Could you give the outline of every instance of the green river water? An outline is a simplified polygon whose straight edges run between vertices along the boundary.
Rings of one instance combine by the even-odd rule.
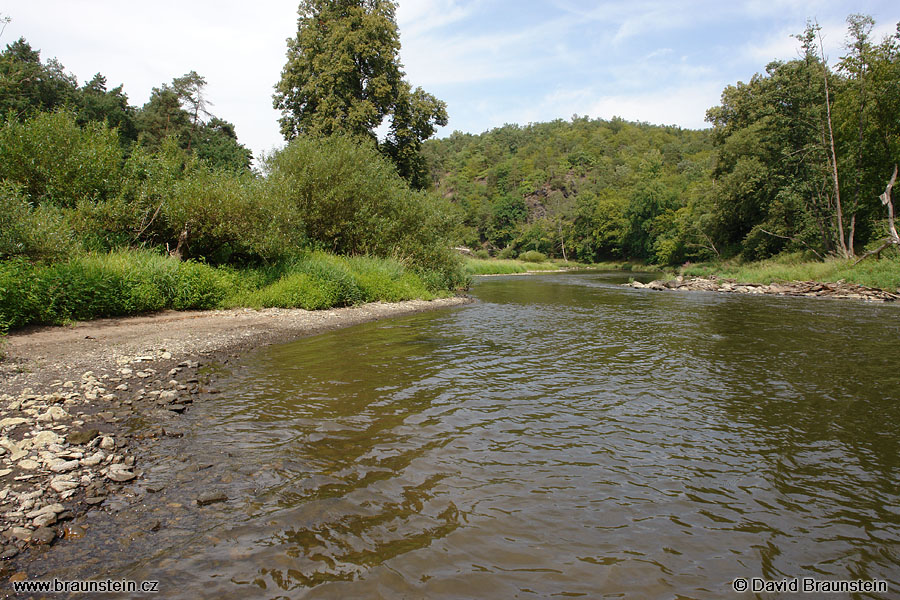
[[[900,597],[900,307],[818,299],[646,291],[622,287],[623,275],[609,272],[482,278],[474,286],[475,305],[363,325],[260,350],[215,373],[222,394],[183,415],[185,437],[161,442],[141,462],[147,473],[122,496],[88,518],[88,536],[53,549],[42,575],[70,579],[85,576],[159,580],[164,598],[732,598],[735,578],[846,580],[882,580],[890,592],[867,597]],[[208,490],[224,490],[230,500],[198,509],[192,499]]]

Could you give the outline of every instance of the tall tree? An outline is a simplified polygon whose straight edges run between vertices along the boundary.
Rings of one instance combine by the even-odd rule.
[[[400,40],[395,16],[397,4],[391,0],[301,0],[298,11],[298,33],[288,41],[287,60],[274,95],[274,107],[283,111],[280,120],[281,132],[288,141],[301,134],[328,135],[343,133],[377,140],[375,130],[389,117],[392,131],[380,150],[395,162],[399,172],[418,188],[427,185],[426,171],[419,154],[421,142],[432,135],[436,126],[447,124],[446,104],[419,88],[413,89],[405,80],[399,58]]]

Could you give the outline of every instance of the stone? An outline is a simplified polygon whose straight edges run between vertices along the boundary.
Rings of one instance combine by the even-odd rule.
[[[177,391],[171,390],[160,392],[159,397],[159,401],[162,402],[171,403],[175,401],[178,397]]]
[[[127,466],[119,464],[111,465],[107,473],[107,478],[113,481],[121,483],[129,481],[135,478],[136,476]]]
[[[98,451],[90,456],[81,460],[81,464],[88,467],[97,465],[101,463],[105,459],[105,455],[102,451]]]
[[[171,404],[166,407],[166,408],[171,411],[177,413],[183,413],[186,409],[185,405],[181,404]]]
[[[37,461],[29,459],[23,459],[18,462],[19,468],[26,470],[33,470],[37,469],[41,465]]]
[[[128,385],[124,383],[117,386],[116,386],[115,390],[120,391],[126,391],[129,389]]]
[[[71,460],[67,461],[61,459],[54,461],[48,465],[50,470],[55,473],[64,473],[72,470],[78,467],[81,463],[77,460]]]
[[[65,539],[78,539],[84,537],[87,533],[84,527],[74,524],[68,524],[63,528],[64,534]]]
[[[63,440],[59,435],[51,431],[43,431],[32,437],[32,442],[34,447],[45,447],[54,444],[61,444]]]
[[[61,475],[51,479],[50,484],[51,489],[61,494],[74,489],[76,489],[80,484],[69,476]]]
[[[0,420],[0,427],[14,427],[25,423],[28,421],[24,418],[18,417],[11,417]]]
[[[105,436],[101,438],[99,446],[101,449],[108,450],[114,449],[116,446],[115,442],[113,438],[109,436]]]
[[[93,506],[101,504],[105,501],[105,497],[95,496],[85,498],[85,503],[89,505]]]
[[[195,499],[198,506],[202,506],[225,501],[228,499],[226,494],[220,490],[215,492],[210,492],[202,494]]]
[[[8,560],[13,558],[19,554],[19,550],[13,546],[4,549],[2,553],[0,553],[0,560]]]
[[[82,429],[70,431],[66,437],[67,442],[74,445],[80,445],[87,444],[99,435],[99,430],[95,429]]]
[[[34,518],[33,521],[34,526],[39,528],[53,526],[57,521],[57,515],[51,512],[49,513],[44,513]]]
[[[12,473],[12,469],[0,469],[0,477],[4,477],[9,474]]]
[[[48,545],[52,544],[56,537],[56,531],[49,527],[40,527],[34,531],[31,537],[31,543],[35,544]]]
[[[14,539],[25,541],[30,541],[32,534],[32,530],[22,527],[14,527],[10,529],[9,535]]]
[[[168,351],[164,351],[163,353],[162,351],[161,358],[164,360],[169,360],[172,358],[172,354],[169,352]]]

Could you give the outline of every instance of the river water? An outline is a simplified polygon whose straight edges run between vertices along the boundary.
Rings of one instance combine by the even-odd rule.
[[[44,574],[72,579],[77,575],[160,580],[164,598],[718,598],[732,596],[732,581],[739,577],[885,580],[893,597],[900,593],[900,375],[898,363],[899,307],[817,299],[647,291],[622,287],[622,274],[580,273],[484,278],[473,287],[476,305],[353,327],[254,352],[215,374],[224,393],[181,416],[186,437],[162,442],[143,460],[145,479],[88,518],[88,537],[58,547]],[[198,509],[192,502],[199,492],[225,490],[230,500]]]

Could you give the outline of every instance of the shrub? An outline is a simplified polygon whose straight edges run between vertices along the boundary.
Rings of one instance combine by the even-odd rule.
[[[482,260],[486,260],[490,259],[490,254],[487,250],[483,249],[478,249],[474,254],[475,257]]]
[[[0,128],[0,179],[6,179],[21,186],[22,192],[33,204],[49,203],[59,207],[73,207],[82,199],[98,200],[116,195],[121,184],[120,170],[122,155],[117,132],[100,123],[89,123],[83,128],[78,125],[72,112],[62,110],[54,113],[39,113],[34,118],[21,122],[11,117]]]
[[[519,260],[536,263],[544,262],[548,259],[546,255],[537,251],[531,250],[519,255]]]
[[[0,181],[0,260],[13,257],[25,257],[33,259],[47,259],[64,257],[77,249],[71,231],[60,209],[52,206],[44,206],[32,207],[22,194],[19,187],[8,181]]]
[[[513,259],[517,257],[518,253],[513,246],[507,246],[500,251],[497,255],[497,258],[502,259]]]

